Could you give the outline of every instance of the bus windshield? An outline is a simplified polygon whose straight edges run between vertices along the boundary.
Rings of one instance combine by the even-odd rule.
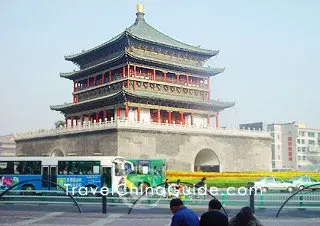
[[[116,160],[114,161],[115,167],[115,175],[118,176],[125,176],[126,174],[125,168],[125,164],[124,161]]]

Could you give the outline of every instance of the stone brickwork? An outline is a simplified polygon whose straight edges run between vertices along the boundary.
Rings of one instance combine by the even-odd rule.
[[[217,129],[213,130],[209,129],[202,129],[171,127],[152,125],[140,125],[128,123],[117,123],[113,124],[96,126],[98,128],[77,129],[65,131],[49,132],[20,137],[16,139],[17,145],[17,153],[21,155],[36,156],[76,155],[80,156],[87,155],[118,155],[127,158],[156,158],[166,159],[168,164],[168,169],[193,171],[196,159],[204,164],[212,164],[220,166],[220,171],[251,171],[256,170],[267,171],[271,171],[271,137],[266,133]]]
[[[254,170],[267,171],[271,170],[271,140],[263,138],[241,137],[210,135],[156,132],[150,132],[122,131],[118,133],[118,155],[133,158],[142,157],[153,158],[163,158],[167,160],[169,169],[182,170],[193,170],[196,157],[201,150],[210,149],[217,155],[220,165],[222,171],[249,171]]]

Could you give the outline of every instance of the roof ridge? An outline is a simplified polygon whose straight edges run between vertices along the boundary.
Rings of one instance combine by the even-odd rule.
[[[105,46],[106,45],[110,44],[120,39],[125,33],[127,28],[126,27],[125,31],[120,32],[120,33],[107,41],[102,43],[99,45],[84,51],[78,53],[67,55],[64,56],[65,60],[72,60],[72,59],[82,55],[84,55],[92,51],[97,50]]]
[[[133,24],[128,28],[126,29],[131,36],[135,38],[164,45],[173,48],[180,49],[184,50],[183,49],[194,52],[199,52],[216,55],[219,51],[218,50],[214,50],[203,48],[193,45],[183,42],[164,33],[155,28],[147,22],[144,20]],[[146,38],[140,37],[137,35],[133,33],[133,32],[139,28],[139,25],[143,25],[144,23],[147,27],[147,28],[151,29],[151,32],[153,32],[159,35],[163,36],[170,41],[170,40],[175,42],[181,45],[180,47],[176,46],[175,47],[173,42],[170,46],[170,44],[162,42],[158,42],[154,40],[151,40]],[[191,49],[184,48],[182,47],[188,47]]]

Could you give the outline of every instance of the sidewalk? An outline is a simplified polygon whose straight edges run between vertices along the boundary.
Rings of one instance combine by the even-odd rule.
[[[54,212],[13,211],[12,211],[0,211],[0,225],[15,225],[20,226],[24,225],[47,226],[67,225],[92,226],[108,225],[113,226],[132,226],[136,225],[147,226],[159,226],[170,225],[170,220],[173,215],[163,214],[134,214],[130,215],[126,214],[107,214],[105,215],[97,213],[81,213],[83,214],[76,213]],[[302,226],[320,225],[320,218],[281,218],[277,219],[264,217],[258,219],[266,226],[282,226],[286,225],[295,226]]]

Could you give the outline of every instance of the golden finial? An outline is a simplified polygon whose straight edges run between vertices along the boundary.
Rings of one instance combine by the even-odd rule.
[[[139,13],[143,13],[144,11],[144,5],[140,3],[138,4],[137,5],[137,12]]]

